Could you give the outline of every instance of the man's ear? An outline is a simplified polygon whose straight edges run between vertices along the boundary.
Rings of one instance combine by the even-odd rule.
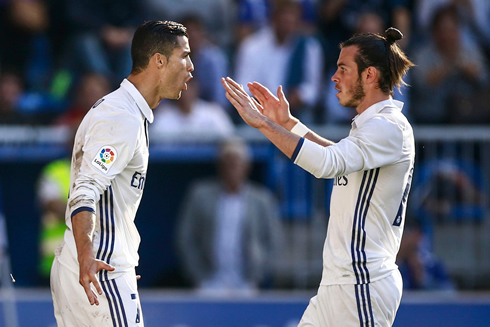
[[[378,81],[379,72],[375,67],[371,66],[367,67],[364,73],[365,73],[365,82],[366,84],[370,84],[377,83]]]
[[[167,57],[159,53],[155,53],[151,60],[153,61],[158,68],[162,68],[166,66],[168,62]]]

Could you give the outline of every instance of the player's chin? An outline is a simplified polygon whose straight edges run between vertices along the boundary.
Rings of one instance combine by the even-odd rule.
[[[171,99],[176,100],[180,99],[182,94],[182,91],[178,91]]]

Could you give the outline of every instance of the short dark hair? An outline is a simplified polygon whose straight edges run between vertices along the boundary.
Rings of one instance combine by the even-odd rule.
[[[408,85],[403,81],[403,77],[414,64],[410,61],[395,41],[403,37],[402,33],[396,29],[391,27],[385,31],[386,37],[376,34],[371,33],[361,34],[357,34],[339,45],[341,49],[350,46],[358,46],[358,51],[355,58],[358,69],[358,74],[361,75],[364,70],[369,67],[374,67],[381,73],[378,81],[380,89],[387,94],[393,95],[393,89],[395,85],[400,89],[401,85]]]
[[[169,58],[173,51],[178,45],[177,37],[182,36],[188,37],[186,27],[182,24],[171,21],[147,21],[138,27],[133,37],[131,48],[132,68],[131,74],[137,74],[144,70],[148,65],[150,58],[156,53],[160,53],[168,58]]]

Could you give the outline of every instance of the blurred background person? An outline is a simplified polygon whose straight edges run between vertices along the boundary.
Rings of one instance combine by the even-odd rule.
[[[206,101],[215,102],[224,108],[229,107],[229,102],[222,90],[222,86],[220,81],[221,77],[228,75],[228,58],[223,50],[208,39],[208,34],[205,25],[199,16],[184,16],[179,22],[186,26],[190,44],[192,51],[192,57],[195,68],[193,72],[194,79],[198,81],[199,85],[199,97]]]
[[[44,286],[48,286],[49,282],[51,267],[55,256],[54,251],[63,239],[66,228],[65,219],[64,219],[68,197],[70,182],[70,174],[71,160],[67,157],[52,161],[43,168],[40,174],[37,187],[37,195],[41,213],[41,219],[39,241],[39,257],[38,275],[40,278],[40,284]],[[70,137],[67,143],[67,147],[72,145],[73,137]]]
[[[405,223],[403,235],[396,262],[402,275],[403,283],[403,288],[407,290],[455,290],[455,286],[443,262],[425,246],[426,242],[426,237],[420,224],[417,220],[408,218]]]
[[[49,35],[50,19],[48,7],[44,1],[38,0],[8,0],[0,3],[0,39],[2,46],[0,53],[0,65],[3,69],[7,69],[21,73],[21,77],[25,81],[27,89],[45,90],[50,81],[53,65],[53,59],[51,50],[51,41]]]
[[[25,118],[19,110],[18,105],[20,100],[23,95],[23,83],[21,77],[14,73],[2,72],[0,75],[0,125],[20,125],[26,122]]]
[[[112,88],[109,80],[103,75],[89,72],[83,75],[80,79],[74,93],[74,99],[65,112],[64,112],[55,120],[54,124],[60,126],[66,126],[71,129],[76,130],[85,115],[99,99],[111,92]]]
[[[236,7],[235,0],[187,0],[183,1],[167,0],[145,0],[141,3],[148,8],[148,17],[151,19],[180,21],[181,18],[187,16],[197,16],[205,26],[209,34],[211,41],[219,46],[223,49],[228,49],[232,41],[236,14]]]
[[[453,159],[442,159],[431,162],[423,163],[420,167],[420,173],[423,177],[418,187],[414,189],[413,195],[414,203],[418,209],[416,213],[420,220],[426,224],[446,223],[460,221],[458,222],[471,221],[483,221],[488,215],[488,208],[486,202],[488,195],[488,186],[483,174],[476,166],[466,162],[459,162]]]
[[[50,7],[47,2],[40,0],[8,0],[0,3],[0,43],[2,47],[0,54],[0,69],[6,72],[13,72],[21,78],[23,89],[23,95],[17,102],[18,109],[26,119],[26,123],[37,125],[49,125],[53,119],[63,108],[63,102],[52,93],[51,83],[57,62],[57,58],[53,43],[54,35],[58,32],[54,30]]]
[[[359,28],[359,22],[364,14],[369,13],[376,13],[382,21],[382,26],[392,26],[400,30],[404,35],[403,39],[398,41],[399,45],[406,51],[411,40],[412,20],[412,0],[319,0],[318,19],[319,30],[322,36],[326,60],[325,62],[326,70],[330,70],[336,66],[336,61],[338,57],[338,44],[342,41],[352,36]],[[377,17],[372,24],[379,24]]]
[[[239,46],[235,59],[235,78],[238,83],[245,85],[249,82],[256,81],[273,90],[277,89],[278,84],[283,86],[291,107],[292,114],[307,123],[312,121],[315,114],[314,109],[317,104],[320,86],[322,80],[323,62],[322,51],[319,41],[314,37],[305,33],[301,28],[302,13],[300,4],[293,0],[278,0],[273,2],[271,25],[263,28],[247,37]]]
[[[161,140],[172,141],[198,141],[213,140],[232,135],[235,129],[233,122],[223,107],[216,103],[203,100],[198,97],[200,85],[198,81],[193,79],[187,83],[187,91],[183,92],[179,100],[170,100],[162,101],[158,107],[154,110],[155,120],[150,127],[151,136]]]
[[[181,207],[181,212],[178,222],[178,247],[184,272],[198,291],[206,294],[227,295],[253,294],[271,276],[274,259],[279,250],[282,234],[279,218],[279,210],[276,200],[270,190],[248,179],[251,166],[251,153],[247,145],[240,139],[232,138],[223,142],[220,147],[217,164],[217,176],[195,182],[189,189]]]
[[[67,0],[64,5],[66,21],[71,34],[69,47],[64,57],[64,66],[76,77],[88,72],[94,72],[104,75],[110,80],[113,87],[118,86],[119,81],[128,76],[132,68],[130,49],[133,34],[137,27],[144,19],[145,8],[139,0],[107,0],[103,1],[93,0]]]
[[[466,42],[470,41],[478,43],[486,52],[488,58],[490,58],[490,2],[486,0],[416,0],[414,7],[415,34],[417,32],[417,39],[422,38],[426,35],[430,34],[431,21],[436,11],[443,7],[451,5],[456,8],[461,25],[461,33]]]
[[[466,121],[476,120],[480,123],[486,123],[478,116],[486,111],[479,103],[474,111],[471,107],[472,98],[478,93],[483,91],[488,81],[488,66],[481,49],[477,44],[462,39],[460,21],[456,6],[450,5],[438,9],[432,18],[430,28],[431,40],[414,52],[414,61],[417,65],[412,71],[413,95],[412,116],[417,124],[435,124],[462,123]]]
[[[270,24],[271,10],[276,0],[238,0],[238,18],[235,24],[235,40],[236,44],[240,44],[246,37],[254,33],[260,29]],[[302,28],[309,30],[315,28],[317,19],[317,10],[318,0],[297,0],[302,9]]]

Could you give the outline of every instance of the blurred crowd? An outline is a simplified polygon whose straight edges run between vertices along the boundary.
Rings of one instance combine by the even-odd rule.
[[[188,135],[180,130],[193,130],[195,135],[215,131],[218,136],[229,135],[240,121],[226,100],[220,81],[221,76],[231,76],[241,83],[257,81],[274,90],[281,84],[285,89],[294,114],[306,123],[323,124],[349,124],[355,110],[339,107],[330,78],[336,68],[339,43],[355,33],[373,32],[382,34],[387,27],[393,26],[403,31],[404,37],[399,43],[417,65],[405,78],[410,86],[397,91],[394,97],[405,102],[404,111],[413,124],[484,124],[490,122],[490,2],[485,0],[190,0],[176,2],[169,0],[82,0],[0,0],[0,125],[63,125],[75,128],[86,111],[101,97],[116,88],[131,70],[130,46],[133,32],[145,19],[174,20],[187,25],[195,68],[195,82],[189,95],[182,104],[164,100],[155,111],[160,116],[152,130],[162,137]],[[201,126],[216,126],[206,130]]]

